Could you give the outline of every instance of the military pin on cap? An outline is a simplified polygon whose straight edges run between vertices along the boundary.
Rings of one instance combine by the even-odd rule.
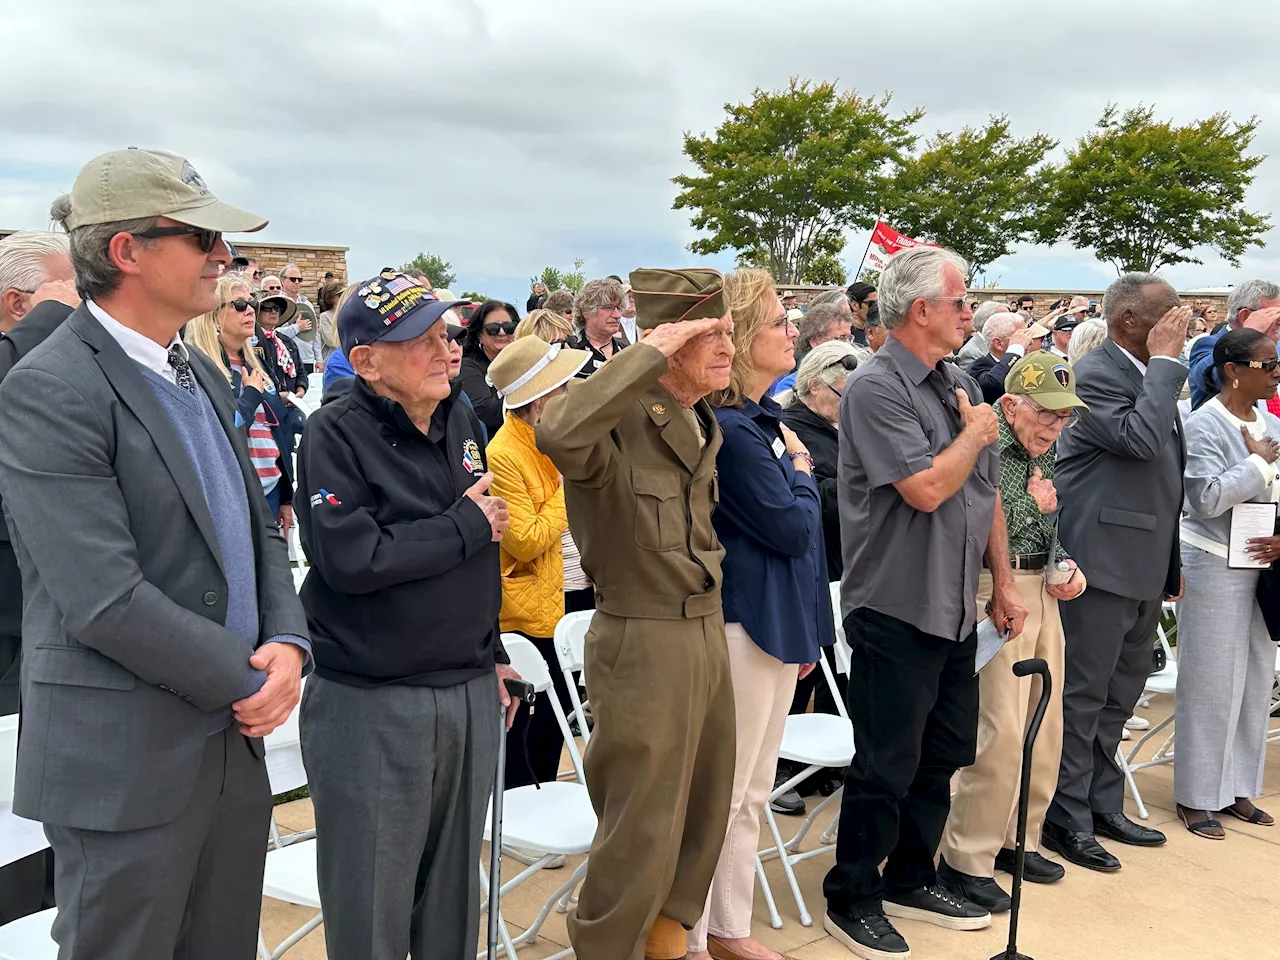
[[[653,413],[659,415],[664,415],[666,411],[665,405],[661,403],[655,403],[652,407]]]

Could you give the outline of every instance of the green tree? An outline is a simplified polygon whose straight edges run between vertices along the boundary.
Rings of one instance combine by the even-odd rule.
[[[466,291],[461,294],[459,299],[471,301],[477,303],[481,303],[485,302],[490,298],[474,291]]]
[[[788,87],[779,91],[756,90],[750,104],[725,104],[727,116],[712,136],[685,133],[683,151],[700,173],[672,178],[681,189],[672,207],[690,210],[692,226],[710,234],[689,244],[692,252],[707,255],[726,250],[767,252],[767,266],[780,283],[795,283],[806,274],[814,258],[831,249],[848,226],[870,227],[891,179],[892,167],[916,142],[910,128],[924,115],[919,109],[894,117],[889,114],[890,94],[877,99],[860,97],[856,92],[839,93],[834,83],[815,84],[792,77]]]
[[[994,261],[1012,252],[1013,245],[1038,238],[1045,223],[1045,204],[1053,189],[1054,169],[1044,158],[1058,143],[1041,133],[1022,140],[1012,136],[1007,116],[994,117],[981,129],[966,127],[958,133],[941,132],[929,141],[921,154],[906,161],[895,180],[892,198],[892,221],[895,228],[910,236],[948,247],[966,258],[970,265],[969,281]]]
[[[421,253],[401,267],[401,271],[419,270],[425,273],[434,288],[449,288],[457,279],[451,264],[437,255],[425,253]]]
[[[801,280],[802,283],[817,285],[835,285],[844,286],[846,282],[846,270],[837,254],[824,250],[813,258]]]
[[[1095,129],[1081,138],[1061,170],[1042,240],[1068,239],[1079,248],[1090,248],[1122,272],[1154,270],[1166,265],[1203,262],[1192,253],[1198,247],[1209,247],[1236,266],[1249,246],[1263,246],[1261,236],[1270,228],[1270,217],[1244,209],[1244,196],[1264,156],[1245,156],[1258,128],[1256,118],[1237,124],[1224,112],[1182,127],[1154,119],[1154,108],[1141,106],[1120,112],[1114,104],[1107,107]]]
[[[547,266],[540,275],[530,279],[531,284],[536,283],[542,283],[548,292],[564,288],[568,289],[576,295],[580,292],[585,283],[584,260],[580,258],[575,258],[573,272],[563,272],[556,268]]]

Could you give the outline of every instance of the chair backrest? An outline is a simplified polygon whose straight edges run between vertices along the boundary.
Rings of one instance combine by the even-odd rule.
[[[564,671],[578,672],[583,670],[585,665],[585,639],[595,611],[578,611],[565,614],[556,625],[554,636],[554,642],[560,667]]]
[[[847,676],[850,669],[850,650],[843,626],[843,622],[841,601],[840,582],[834,581],[829,584],[836,638],[835,650],[836,668],[837,672]]]
[[[579,685],[585,685],[585,639],[595,611],[576,611],[563,616],[557,624],[554,639],[557,656],[570,698],[572,710],[578,722],[578,728],[585,743],[589,741],[590,735],[585,708],[579,693]]]
[[[582,764],[582,759],[570,730],[566,716],[552,683],[549,667],[542,655],[530,640],[517,634],[503,633],[502,642],[510,659],[510,665],[523,679],[532,684],[538,693],[545,693],[569,751],[572,763],[579,782],[585,784],[585,775]]]
[[[18,716],[14,714],[0,717],[0,804],[11,805],[13,800],[18,734]]]

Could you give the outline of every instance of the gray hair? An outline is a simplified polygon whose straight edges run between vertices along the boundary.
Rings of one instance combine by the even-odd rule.
[[[585,327],[585,316],[601,308],[616,303],[620,309],[626,304],[626,292],[621,282],[610,278],[603,278],[590,281],[584,285],[580,293],[574,298],[573,305],[574,321],[577,327],[581,328]]]
[[[1021,313],[1011,313],[998,311],[989,318],[983,334],[989,342],[999,338],[1007,343],[1015,331],[1025,326]]]
[[[946,263],[955,266],[963,277],[967,276],[969,266],[963,258],[945,248],[920,246],[904,250],[891,257],[880,276],[878,288],[881,319],[886,327],[892,330],[902,325],[915,299],[936,299],[942,295],[944,286],[942,272]]]
[[[849,375],[849,371],[839,364],[845,356],[857,356],[857,352],[851,344],[841,341],[829,341],[812,349],[801,363],[796,374],[795,387],[795,399],[802,401],[811,394],[813,384],[818,383],[833,386],[844,381]]]
[[[797,361],[801,361],[813,349],[809,344],[809,339],[824,335],[830,326],[836,323],[848,324],[851,320],[851,315],[847,315],[837,303],[828,302],[811,306],[798,323],[798,335],[794,347],[794,353]]]
[[[280,271],[280,279],[283,279],[285,273],[291,268],[298,270],[300,276],[303,272],[299,266],[295,263],[290,262],[283,266]]]
[[[1119,317],[1127,310],[1136,312],[1139,308],[1145,287],[1157,284],[1171,286],[1164,278],[1150,272],[1131,272],[1123,275],[1113,282],[1105,291],[1102,303],[1102,311],[1108,322],[1118,321]]]
[[[69,255],[69,241],[66,233],[37,230],[25,230],[16,232],[0,240],[0,292],[10,289],[16,289],[26,293],[32,293],[48,279],[47,265],[49,257]]]
[[[1256,310],[1260,308],[1262,300],[1266,300],[1280,298],[1280,286],[1270,281],[1259,279],[1244,282],[1233,288],[1227,300],[1227,323],[1232,329],[1238,325],[1238,315],[1241,309]]]
[[[1082,358],[1097,347],[1106,339],[1107,329],[1105,322],[1100,318],[1091,318],[1079,324],[1074,330],[1068,348],[1068,359],[1073,366]]]
[[[973,311],[973,320],[975,329],[979,332],[983,332],[985,324],[990,317],[996,313],[1005,312],[1007,308],[1002,304],[994,300],[990,300],[982,303]]]
[[[158,218],[150,217],[108,223],[86,224],[68,231],[70,260],[75,274],[77,294],[84,300],[97,300],[114,292],[123,280],[123,275],[111,257],[109,247],[113,237],[121,233],[132,234],[136,243],[145,248],[155,242],[136,236],[155,227]],[[71,195],[62,195],[53,201],[50,210],[50,219],[66,228],[66,221],[72,215]]]
[[[822,304],[829,303],[833,304],[848,303],[848,296],[842,288],[837,288],[817,295],[809,301],[809,308]]]

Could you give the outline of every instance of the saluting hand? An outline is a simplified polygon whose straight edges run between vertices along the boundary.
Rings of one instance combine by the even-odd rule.
[[[69,280],[49,280],[40,285],[31,295],[30,307],[33,307],[42,302],[50,300],[57,301],[74,308],[80,305],[81,301],[74,282]]]
[[[1280,331],[1280,307],[1271,307],[1252,311],[1241,324],[1242,327],[1257,330],[1262,332],[1275,342]]]
[[[1041,470],[1038,466],[1033,469],[1027,485],[1027,493],[1034,499],[1041,514],[1051,514],[1057,507],[1056,489],[1052,480],[1044,478]]]
[[[984,447],[997,441],[999,436],[998,423],[992,406],[984,403],[975,406],[971,404],[968,394],[964,389],[956,389],[959,412],[964,422],[964,431],[980,441]]]
[[[695,319],[662,324],[657,327],[643,331],[641,335],[642,341],[658,348],[669,359],[690,341],[697,337],[714,331],[722,323],[720,318]]]
[[[464,496],[472,499],[485,515],[489,522],[492,530],[492,542],[499,542],[509,525],[509,514],[507,502],[499,497],[487,495],[487,492],[493,480],[493,473],[487,472],[464,492]]]
[[[1185,345],[1187,328],[1192,316],[1191,307],[1175,307],[1164,314],[1151,329],[1146,340],[1150,356],[1178,357]]]

